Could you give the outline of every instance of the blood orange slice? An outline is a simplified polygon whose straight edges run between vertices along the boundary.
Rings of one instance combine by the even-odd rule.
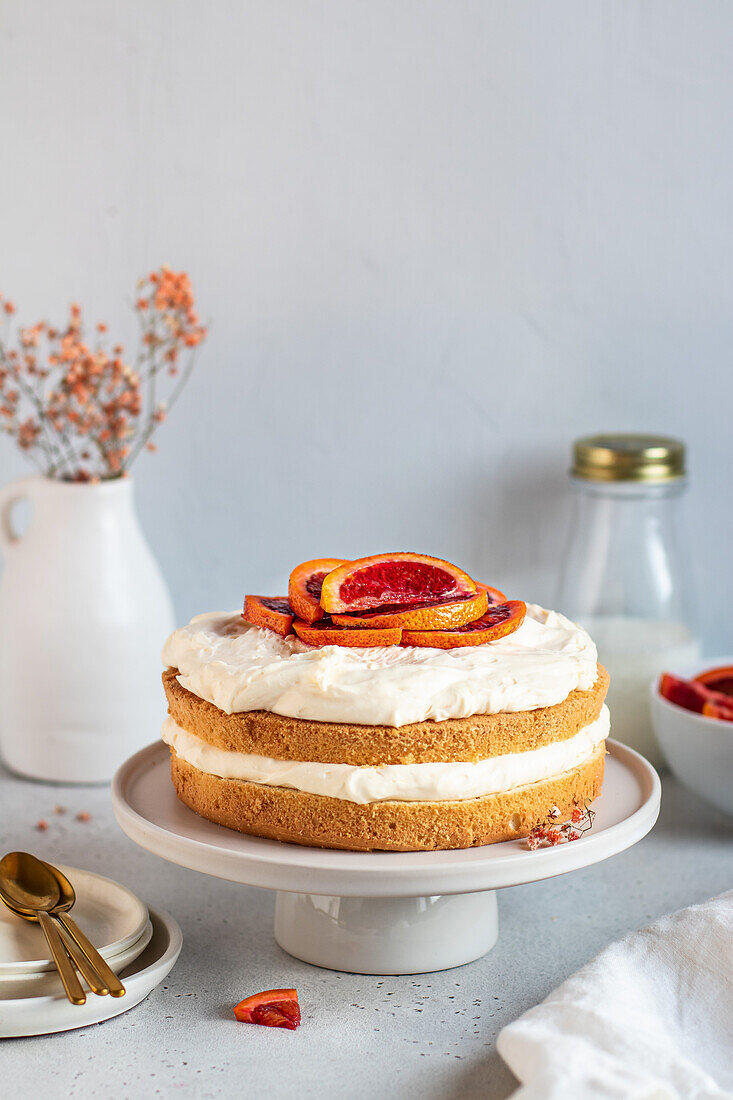
[[[340,626],[364,628],[379,628],[400,627],[413,630],[452,629],[474,621],[482,616],[488,609],[489,599],[486,591],[480,591],[476,595],[464,597],[460,600],[428,604],[420,604],[410,607],[383,607],[378,610],[349,615],[343,614],[333,614],[333,622]]]
[[[288,598],[295,614],[307,622],[315,622],[323,618],[324,611],[320,603],[322,581],[327,575],[341,565],[348,564],[344,559],[315,559],[302,563],[293,570],[289,578]]]
[[[447,561],[413,553],[395,553],[371,556],[345,563],[332,571],[323,581],[321,595],[321,607],[329,613],[350,613],[381,608],[392,605],[409,605],[445,602],[477,594],[477,585],[467,573]]]
[[[693,680],[685,680],[667,673],[661,674],[658,692],[669,701],[685,709],[710,717],[733,718],[733,697],[725,691],[718,690],[717,685],[724,682],[723,673],[727,673],[729,669],[714,669],[697,677]],[[711,682],[706,682],[704,678],[713,673],[717,674]]]
[[[234,1016],[239,1021],[294,1030],[301,1024],[301,1014],[296,989],[277,989],[260,992],[242,1000],[234,1009]]]
[[[399,627],[384,629],[364,629],[339,626],[332,622],[319,622],[312,624],[296,618],[293,623],[294,632],[307,644],[314,646],[336,645],[349,647],[368,648],[396,645],[400,643],[402,632]]]
[[[294,615],[287,597],[277,597],[246,595],[242,616],[246,622],[259,627],[267,628],[281,635],[285,636],[291,633]]]
[[[507,598],[505,594],[498,590],[490,586],[484,584],[476,581],[478,590],[486,592],[489,605],[503,603],[507,602]]]
[[[721,693],[727,696],[733,696],[733,667],[729,666],[722,666],[705,671],[694,678],[694,682],[705,685],[709,689]]]
[[[451,630],[410,631],[403,630],[401,645],[447,649],[469,646],[476,646],[502,638],[516,631],[524,619],[526,612],[526,604],[522,601],[509,601],[502,604],[491,606],[480,619]]]
[[[659,693],[669,701],[685,709],[701,713],[707,696],[706,690],[693,681],[685,680],[664,672],[660,678],[659,685]]]
[[[726,706],[715,702],[707,701],[703,704],[702,713],[705,717],[711,717],[727,721],[733,722],[733,706]]]

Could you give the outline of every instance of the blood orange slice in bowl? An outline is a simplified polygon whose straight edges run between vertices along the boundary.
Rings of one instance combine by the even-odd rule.
[[[661,674],[658,685],[659,693],[667,700],[685,709],[708,716],[718,717],[716,710],[733,711],[733,693],[718,689],[718,684],[726,685],[725,673],[733,675],[733,671],[726,668],[703,673],[691,680],[686,680],[667,673]]]
[[[498,640],[516,631],[523,621],[526,613],[526,604],[522,601],[509,601],[505,603],[491,606],[480,619],[451,630],[402,631],[402,645],[446,649],[479,645]]]
[[[307,644],[314,646],[335,645],[358,648],[372,648],[386,646],[399,645],[403,633],[399,627],[383,629],[365,629],[340,626],[332,622],[308,623],[296,618],[293,623],[293,629],[300,639]]]
[[[659,682],[659,692],[667,700],[687,710],[701,713],[708,693],[694,681],[685,680],[668,673],[662,673]]]
[[[398,627],[415,630],[450,629],[472,622],[479,618],[488,610],[489,598],[486,591],[479,591],[476,595],[464,597],[459,600],[429,604],[420,604],[410,607],[384,607],[378,610],[352,614],[333,614],[333,622],[341,626],[364,628],[381,628]]]
[[[281,635],[286,636],[291,633],[294,614],[287,597],[278,597],[246,595],[242,616],[246,622],[252,625],[269,629]]]
[[[724,695],[733,697],[733,666],[723,666],[710,669],[700,674],[693,679],[695,683],[702,684],[710,690],[721,693]]]
[[[322,582],[327,575],[339,567],[348,563],[343,559],[314,559],[300,564],[292,572],[289,579],[288,596],[292,608],[296,615],[307,622],[315,622],[323,618],[324,610],[320,602]]]
[[[393,605],[412,605],[445,602],[475,595],[479,588],[469,575],[450,562],[428,556],[411,553],[393,553],[372,556],[345,563],[332,571],[323,581],[320,600],[322,608],[331,615],[374,610]]]
[[[706,701],[703,705],[702,712],[703,716],[710,717],[726,721],[733,722],[733,705],[720,704],[719,702]]]

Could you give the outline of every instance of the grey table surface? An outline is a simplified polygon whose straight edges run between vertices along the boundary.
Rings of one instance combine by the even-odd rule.
[[[272,933],[274,894],[237,885],[174,866],[136,847],[115,825],[107,788],[63,788],[16,779],[0,767],[0,849],[24,848],[47,858],[107,874],[128,885],[148,902],[173,914],[183,928],[184,944],[179,962],[166,980],[137,1008],[104,1023],[52,1036],[3,1040],[0,1044],[0,1082],[14,1081],[17,1097],[188,1098],[250,1097],[419,1097],[423,1100],[504,1100],[517,1085],[494,1048],[499,1029],[541,999],[610,942],[668,912],[720,893],[733,885],[733,823],[665,776],[661,817],[651,834],[631,849],[600,864],[559,878],[499,892],[500,932],[498,944],[483,960],[452,970],[417,976],[379,977],[330,972],[293,960],[275,944]],[[296,1033],[235,1023],[231,1009],[240,998],[263,988],[298,986],[304,1023]],[[35,827],[40,818],[49,822],[45,831]],[[78,812],[91,814],[90,821],[78,821]]]

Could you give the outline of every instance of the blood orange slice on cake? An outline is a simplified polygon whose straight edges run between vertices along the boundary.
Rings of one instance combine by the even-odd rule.
[[[409,607],[400,606],[384,607],[378,610],[352,614],[335,614],[332,619],[337,625],[349,627],[372,628],[400,627],[415,630],[448,629],[458,627],[478,619],[488,610],[489,598],[486,591],[479,591],[476,595],[464,597],[459,600],[429,604],[420,604]]]
[[[307,644],[314,646],[335,645],[358,648],[371,648],[383,646],[399,645],[402,634],[401,628],[370,629],[366,628],[343,627],[330,622],[307,623],[299,619],[294,619],[293,626],[295,633]]]
[[[498,604],[507,602],[507,596],[500,591],[490,586],[484,584],[480,582],[476,582],[479,591],[484,591],[487,595],[489,605],[494,604]]]
[[[322,609],[330,614],[340,614],[374,610],[393,605],[413,605],[446,602],[477,594],[477,585],[468,574],[451,563],[437,558],[411,553],[392,553],[372,556],[345,563],[329,573],[323,581],[320,599]]]
[[[523,621],[526,613],[526,604],[522,601],[509,601],[502,604],[491,606],[481,618],[475,621],[451,630],[410,631],[404,630],[402,636],[402,645],[447,649],[484,644],[506,636],[516,631]]]
[[[294,614],[287,597],[277,597],[246,595],[242,616],[246,622],[259,627],[267,628],[281,635],[285,636],[291,633]]]
[[[300,563],[289,576],[288,597],[293,610],[299,618],[312,623],[324,618],[324,610],[320,602],[322,582],[326,576],[340,566],[348,563],[343,559],[316,559]]]

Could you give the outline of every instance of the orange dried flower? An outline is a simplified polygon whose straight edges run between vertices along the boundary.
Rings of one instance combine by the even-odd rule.
[[[81,305],[72,302],[66,327],[59,331],[43,321],[18,331],[19,351],[0,342],[0,414],[4,419],[3,430],[15,436],[21,449],[34,454],[45,464],[47,475],[78,481],[96,481],[106,477],[125,476],[130,464],[142,448],[156,449],[150,437],[157,426],[166,419],[169,405],[178,397],[191,369],[191,357],[179,382],[167,384],[165,380],[178,374],[178,358],[187,348],[194,349],[205,339],[207,329],[199,323],[189,275],[163,267],[138,283],[140,294],[135,307],[146,314],[137,369],[124,362],[124,345],[114,344],[111,355],[98,345],[93,349],[84,339]],[[2,308],[9,314],[15,312],[14,304],[3,300]],[[97,334],[106,333],[109,327],[102,321],[95,326]],[[54,433],[62,436],[63,444],[52,442]],[[166,383],[170,388],[170,401],[164,401]],[[43,350],[35,355],[44,340]]]
[[[39,424],[30,418],[21,423],[18,428],[18,443],[21,449],[28,449],[34,445],[40,435],[41,429]]]

